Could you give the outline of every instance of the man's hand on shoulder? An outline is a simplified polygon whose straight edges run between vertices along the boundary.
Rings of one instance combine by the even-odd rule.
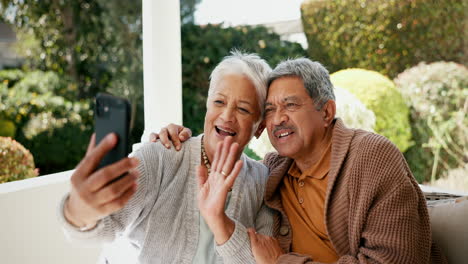
[[[186,141],[192,136],[192,132],[189,128],[171,123],[167,126],[161,129],[160,133],[151,133],[150,138],[150,142],[155,142],[160,141],[160,143],[164,145],[167,149],[171,149],[171,142],[177,151],[181,150],[182,145],[181,143]]]

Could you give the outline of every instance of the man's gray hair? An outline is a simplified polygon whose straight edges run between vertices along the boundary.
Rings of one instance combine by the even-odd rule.
[[[255,88],[262,117],[263,116],[265,103],[267,94],[267,84],[268,76],[271,71],[271,68],[266,61],[255,54],[248,54],[235,50],[231,51],[231,55],[224,57],[222,61],[218,64],[212,72],[210,78],[210,84],[208,94],[208,98],[212,95],[218,82],[226,75],[233,74],[246,76],[253,84]]]
[[[273,81],[282,77],[296,76],[302,79],[306,91],[313,100],[317,110],[320,110],[328,100],[335,100],[334,89],[330,79],[329,72],[323,65],[318,62],[311,61],[310,59],[304,58],[299,58],[295,59],[289,59],[282,62],[270,73],[268,81],[268,88]]]

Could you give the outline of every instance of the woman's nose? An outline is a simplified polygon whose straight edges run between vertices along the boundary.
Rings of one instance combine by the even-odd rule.
[[[233,121],[234,117],[234,110],[228,107],[226,107],[223,111],[221,115],[221,117],[224,121],[229,122],[229,121]]]

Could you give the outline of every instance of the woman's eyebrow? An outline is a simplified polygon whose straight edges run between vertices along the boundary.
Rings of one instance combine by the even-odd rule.
[[[252,103],[248,101],[244,100],[239,100],[239,103],[247,104],[248,105],[252,105]]]

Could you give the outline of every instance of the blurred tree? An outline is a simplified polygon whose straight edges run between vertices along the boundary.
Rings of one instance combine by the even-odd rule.
[[[206,111],[206,99],[209,83],[209,75],[216,65],[233,49],[238,49],[242,51],[256,53],[266,60],[273,67],[282,60],[286,58],[302,57],[306,55],[306,51],[299,44],[280,40],[279,36],[268,29],[260,26],[256,27],[246,26],[233,27],[225,28],[220,25],[206,25],[200,26],[188,23],[182,26],[182,62],[183,66],[182,70],[183,92],[183,119],[184,125],[191,128],[195,135],[203,131],[204,116]]]
[[[197,5],[202,1],[200,0],[180,0],[180,10],[181,22],[182,24],[189,23],[194,23],[194,14],[196,10]]]

